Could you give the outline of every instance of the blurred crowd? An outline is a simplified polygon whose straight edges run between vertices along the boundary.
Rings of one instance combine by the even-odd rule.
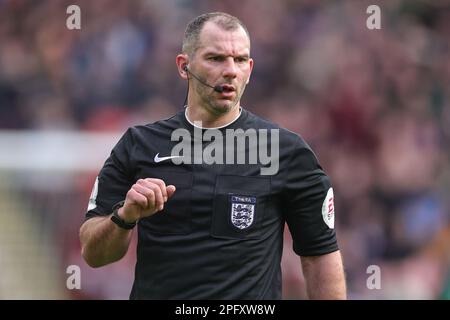
[[[447,196],[450,182],[450,1],[391,0],[387,1],[305,1],[297,0],[199,1],[185,0],[153,1],[62,1],[0,0],[0,129],[67,130],[123,130],[128,126],[156,121],[182,109],[187,85],[177,74],[175,60],[187,22],[205,11],[223,11],[237,16],[248,26],[252,42],[251,54],[255,61],[254,71],[242,103],[245,108],[302,135],[315,151],[321,164],[332,180],[335,192],[338,241],[343,253],[350,298],[450,298],[450,202]],[[285,298],[304,297],[299,260],[287,246],[283,260]],[[381,10],[381,30],[369,30],[366,26],[368,4],[378,4]],[[81,30],[68,30],[66,7],[77,3],[81,9]],[[367,288],[367,268],[371,265],[381,266],[381,290]],[[81,222],[90,190],[86,190],[78,217]],[[79,246],[75,237],[70,245]],[[286,243],[291,244],[287,233]]]

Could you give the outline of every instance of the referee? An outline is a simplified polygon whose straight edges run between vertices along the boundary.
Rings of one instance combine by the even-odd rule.
[[[216,12],[201,15],[188,24],[183,40],[182,51],[176,58],[179,75],[188,82],[187,108],[168,119],[128,129],[113,149],[96,179],[84,222],[79,231],[83,257],[91,267],[100,267],[119,260],[127,253],[133,229],[138,229],[137,261],[130,299],[281,299],[281,263],[284,226],[286,222],[293,237],[293,250],[299,255],[310,299],[346,299],[346,291],[343,267],[334,229],[333,189],[310,147],[297,135],[249,112],[240,105],[240,100],[251,74],[254,62],[250,57],[250,37],[247,29],[237,18],[224,13]]]

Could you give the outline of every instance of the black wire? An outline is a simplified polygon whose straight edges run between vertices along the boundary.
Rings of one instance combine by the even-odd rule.
[[[184,102],[183,104],[183,108],[186,106],[188,97],[189,87],[189,79],[187,79],[187,89]]]

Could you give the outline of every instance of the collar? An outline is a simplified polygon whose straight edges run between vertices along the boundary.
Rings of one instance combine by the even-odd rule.
[[[200,127],[195,124],[188,118],[187,113],[188,106],[185,106],[185,112],[184,112],[186,120],[193,126],[200,129],[220,129],[226,127],[230,125],[239,119],[242,113],[242,107],[240,107],[239,113],[236,118],[231,121],[228,123],[218,127],[212,127],[206,128]]]

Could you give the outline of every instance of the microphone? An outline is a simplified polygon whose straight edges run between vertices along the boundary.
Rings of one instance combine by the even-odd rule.
[[[224,91],[223,87],[219,85],[213,86],[210,85],[203,81],[189,70],[186,64],[183,69],[190,74],[198,81],[202,84],[213,89],[215,89],[213,90],[219,93],[222,93]]]

